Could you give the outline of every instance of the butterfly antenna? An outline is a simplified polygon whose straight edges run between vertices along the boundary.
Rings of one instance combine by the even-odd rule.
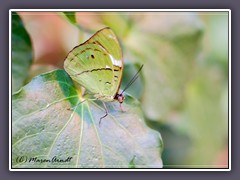
[[[136,80],[139,76],[139,74],[143,67],[143,63],[137,72],[133,77],[128,83],[121,93],[122,95],[123,91],[124,93],[126,89],[127,90]]]
[[[121,94],[126,90],[136,81],[139,76],[140,75],[136,76],[133,78],[131,80],[124,89]]]

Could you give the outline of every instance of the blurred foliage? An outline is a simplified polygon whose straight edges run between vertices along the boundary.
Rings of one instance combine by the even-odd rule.
[[[64,14],[71,23],[75,25],[76,23],[77,25],[76,17],[74,12],[63,12]]]
[[[125,66],[122,87],[128,82],[137,70],[140,64],[144,64],[143,73],[141,77],[127,92],[140,100],[145,117],[149,126],[161,132],[164,141],[163,162],[165,167],[227,167],[228,157],[224,152],[228,146],[228,14],[223,12],[205,12],[199,13],[193,12],[98,12],[76,12],[76,19],[70,14],[61,15],[52,13],[51,15],[42,13],[34,14],[20,14],[32,38],[35,51],[34,64],[42,64],[48,66],[62,67],[65,56],[73,47],[84,41],[99,29],[107,26],[111,27],[119,38],[123,51]],[[51,38],[44,36],[44,32],[51,34]],[[218,158],[226,159],[219,163]],[[134,161],[128,166],[133,166]],[[71,24],[67,23],[67,18]]]
[[[12,55],[12,92],[14,92],[24,85],[26,78],[27,78],[29,69],[32,62],[32,46],[30,38],[25,28],[21,19],[18,15],[18,14],[14,12],[12,16],[12,37],[11,41],[12,51],[11,57]]]

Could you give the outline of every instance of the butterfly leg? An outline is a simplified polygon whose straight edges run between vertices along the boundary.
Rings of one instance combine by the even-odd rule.
[[[124,111],[124,110],[122,106],[122,103],[120,103],[120,108],[123,113]]]
[[[100,118],[99,125],[100,127],[101,121],[101,120],[107,116],[108,115],[108,111],[105,103],[103,102],[102,101],[105,111],[106,114]]]

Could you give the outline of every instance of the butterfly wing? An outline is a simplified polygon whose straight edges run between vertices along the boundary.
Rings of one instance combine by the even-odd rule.
[[[123,61],[121,49],[118,41],[116,36],[110,28],[104,28],[95,33],[90,39],[76,47],[68,54],[65,60],[64,64],[64,68],[71,78],[78,83],[83,86],[94,95],[97,99],[107,101],[112,101],[119,89],[121,83],[123,70]]]

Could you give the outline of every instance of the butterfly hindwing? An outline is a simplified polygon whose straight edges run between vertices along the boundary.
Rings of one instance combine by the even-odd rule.
[[[68,55],[64,63],[64,68],[73,80],[83,86],[94,95],[97,99],[108,101],[113,101],[114,97],[118,91],[121,83],[123,69],[123,65],[122,54],[120,46],[116,36],[110,28],[104,28],[96,33],[88,40],[82,44],[74,48]]]

